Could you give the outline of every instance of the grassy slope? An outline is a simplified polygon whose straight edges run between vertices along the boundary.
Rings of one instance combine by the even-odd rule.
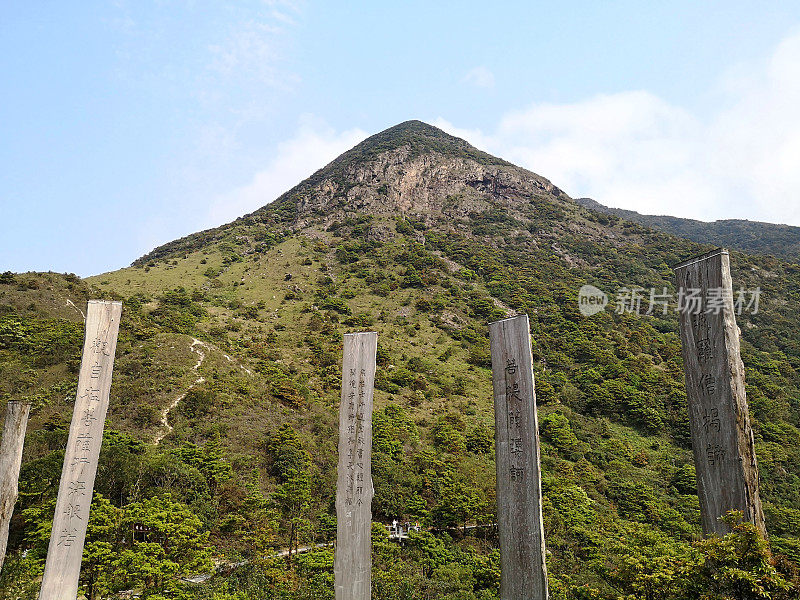
[[[375,400],[379,409],[396,401],[406,405],[422,428],[424,440],[431,440],[430,424],[453,409],[467,416],[468,423],[492,424],[490,370],[466,363],[468,350],[432,323],[428,313],[413,308],[419,296],[434,297],[442,288],[396,290],[376,296],[364,281],[351,275],[333,256],[337,240],[318,230],[303,236],[290,238],[265,252],[222,267],[224,251],[209,249],[204,253],[191,253],[174,266],[157,263],[146,274],[142,266],[100,276],[95,281],[119,290],[122,285],[156,294],[159,290],[192,282],[237,305],[254,306],[263,301],[258,313],[258,328],[276,328],[274,357],[290,371],[296,371],[322,405],[334,407],[336,400],[335,377],[328,376],[327,387],[315,373],[316,368],[308,363],[309,349],[298,343],[308,328],[310,298],[324,276],[329,276],[354,296],[346,301],[353,314],[366,313],[374,323],[367,328],[379,330],[381,342],[396,363],[407,363],[412,357],[427,358],[453,346],[455,354],[436,368],[446,378],[467,374],[469,392],[464,396],[443,395],[424,400],[419,406],[408,391],[401,397],[378,390]],[[627,519],[638,514],[636,507],[619,510],[613,493],[607,491],[621,480],[633,480],[655,498],[649,510],[670,508],[682,525],[663,525],[668,530],[676,526],[686,535],[699,532],[696,497],[677,495],[669,487],[677,468],[692,461],[685,439],[678,446],[666,429],[660,435],[619,424],[606,425],[602,410],[581,416],[583,402],[571,401],[582,393],[566,382],[541,409],[543,417],[554,411],[567,414],[584,445],[598,443],[606,461],[589,468],[590,486],[584,478],[585,461],[564,459],[565,451],[544,440],[544,473],[556,472],[555,482],[584,487],[611,528],[621,512]],[[657,246],[648,256],[644,249],[653,246],[653,240],[665,243],[659,234],[618,224],[615,235],[623,240],[611,264],[603,266],[611,271],[591,280],[605,285],[622,281],[626,273],[635,277],[634,283],[670,283],[669,262],[699,250],[672,239],[666,256]],[[591,250],[580,238],[588,230],[601,231],[590,215],[575,213],[570,220],[583,226],[583,232],[559,231],[562,248],[574,260],[591,260]],[[215,320],[242,330],[228,333],[233,351],[239,348],[239,359],[246,361],[247,351],[239,343],[252,322],[236,314],[241,308],[208,307]],[[563,285],[572,280],[574,286],[597,267],[578,269],[563,266],[564,260],[542,259],[543,250],[528,246],[535,257],[553,269],[537,286],[554,277]],[[655,332],[652,318],[621,319],[608,316],[603,326],[607,337],[619,325],[657,337],[667,335]],[[221,268],[221,288],[213,288],[197,274],[205,267]],[[526,255],[526,229],[518,228],[504,234],[505,240],[514,239]],[[482,329],[484,321],[462,307],[455,311],[464,322]],[[230,421],[230,435],[235,438],[237,431],[252,431],[244,414],[240,422]],[[477,466],[489,488],[493,467],[489,458]],[[323,412],[314,418],[325,420],[325,431],[334,431],[335,414]],[[464,286],[488,297],[487,288],[479,281]],[[406,267],[390,263],[385,269],[400,277]],[[677,342],[673,322],[668,340],[673,356]],[[534,294],[533,302],[546,309],[550,299]],[[288,290],[297,290],[301,298],[290,300],[282,298]],[[320,465],[332,484],[332,463]],[[622,257],[632,251],[644,253],[634,262]],[[458,261],[464,258],[450,247],[450,257]],[[651,364],[652,371],[664,371],[664,365]],[[545,361],[558,347],[543,351]],[[756,399],[755,416],[763,413]],[[359,328],[339,327],[339,333]],[[475,243],[468,237],[463,238],[465,244]],[[200,266],[200,254],[208,261]],[[673,379],[680,376],[672,366]],[[502,299],[513,303],[514,295]],[[780,305],[780,298],[767,299]],[[682,395],[669,402],[682,402]],[[330,443],[323,454],[331,454]],[[684,417],[676,416],[678,427]],[[455,279],[449,268],[447,278]],[[258,420],[266,428],[270,422]]]
[[[390,519],[402,513],[440,523],[452,490],[474,490],[478,506],[468,518],[492,520],[494,471],[491,449],[468,445],[472,435],[492,428],[491,377],[487,362],[486,322],[505,314],[504,305],[531,314],[542,431],[546,526],[551,574],[563,582],[587,583],[609,593],[607,569],[622,563],[615,540],[646,549],[655,536],[683,548],[699,530],[697,497],[693,494],[676,318],[605,314],[586,320],[576,312],[574,292],[587,281],[611,292],[623,285],[672,286],[670,265],[705,248],[623,221],[612,222],[563,200],[535,196],[511,213],[491,210],[461,222],[443,222],[414,230],[407,224],[391,239],[375,242],[370,232],[396,223],[359,214],[329,232],[311,226],[293,235],[281,231],[285,223],[265,209],[266,223],[245,218],[217,231],[205,244],[194,239],[156,253],[136,266],[78,282],[54,275],[24,275],[0,288],[3,323],[52,321],[72,335],[63,354],[44,361],[34,356],[36,348],[0,337],[0,364],[5,396],[35,398],[36,405],[25,457],[31,471],[54,458],[71,406],[62,399],[74,392],[75,364],[80,352],[79,315],[64,301],[69,296],[78,306],[90,296],[112,295],[126,300],[108,426],[147,442],[159,431],[160,411],[192,385],[197,355],[188,350],[194,335],[210,347],[198,374],[206,379],[169,415],[175,431],[146,454],[155,458],[191,444],[219,443],[234,475],[213,491],[187,483],[166,485],[142,466],[143,494],[173,492],[201,516],[221,551],[251,552],[246,531],[252,527],[252,483],[267,498],[278,486],[266,448],[267,437],[283,423],[292,424],[313,460],[313,501],[310,516],[317,537],[324,538],[324,515],[330,514],[333,491],[341,334],[352,330],[377,330],[382,352],[375,406],[381,416],[389,406],[404,411],[390,436],[402,440],[401,450],[376,450],[376,519]],[[800,397],[797,373],[800,366],[797,319],[800,269],[774,259],[733,255],[735,285],[764,287],[763,314],[742,320],[744,357],[769,523],[777,541],[800,539],[800,528],[792,525],[800,514]],[[34,506],[53,496],[54,480],[30,494],[34,482],[25,481],[23,506]],[[412,548],[399,556],[415,571],[419,559]],[[492,541],[477,544],[479,555],[491,558]],[[98,489],[112,497],[110,479],[101,475]],[[25,528],[17,522],[15,544],[19,548]],[[410,282],[411,265],[420,277],[419,283]],[[134,491],[123,485],[118,502]],[[286,544],[281,528],[274,543]],[[449,579],[444,571],[427,579]]]
[[[223,253],[213,249],[189,254],[187,258],[158,264],[153,267],[134,267],[89,278],[89,282],[124,295],[139,293],[155,296],[166,290],[180,287],[204,289],[216,298],[208,305],[209,319],[199,325],[199,331],[213,335],[215,326],[223,324],[227,327],[224,338],[209,338],[237,355],[237,360],[255,370],[239,342],[257,332],[275,331],[275,340],[270,344],[275,361],[307,378],[320,398],[331,405],[338,401],[336,390],[314,385],[318,377],[309,361],[310,349],[300,342],[307,331],[310,314],[306,311],[320,279],[330,275],[337,283],[345,285],[355,295],[346,302],[353,314],[368,314],[375,323],[369,327],[379,332],[381,345],[393,356],[402,356],[404,362],[413,357],[425,358],[454,346],[453,356],[442,368],[443,376],[453,378],[459,373],[466,371],[472,396],[480,406],[483,421],[490,423],[491,383],[487,370],[465,364],[466,351],[430,323],[426,315],[413,307],[417,291],[408,289],[392,291],[388,296],[377,296],[362,282],[342,272],[331,249],[320,252],[312,248],[322,240],[335,241],[330,234],[311,230],[310,235],[294,237],[278,244],[265,253],[223,266]],[[381,408],[389,402],[389,394],[379,389],[375,396],[376,407]],[[208,267],[221,273],[215,278],[223,287],[212,287],[211,278],[201,275]],[[258,310],[256,319],[243,316],[241,311],[249,306]],[[298,294],[298,298],[286,301],[285,294],[291,290]],[[350,326],[341,331],[357,331],[359,327]],[[288,282],[285,278],[287,272],[293,276]],[[232,426],[231,431],[239,431],[238,426]],[[313,264],[301,264],[308,259]]]

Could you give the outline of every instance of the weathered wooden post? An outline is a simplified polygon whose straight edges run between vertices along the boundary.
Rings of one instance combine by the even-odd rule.
[[[12,401],[7,404],[6,414],[2,440],[0,444],[0,570],[2,570],[6,553],[10,522],[18,494],[18,481],[24,442],[30,408],[30,404]]]
[[[528,315],[522,315],[489,324],[492,365],[496,431],[497,510],[501,560],[501,578],[500,599],[505,600],[546,600],[548,596],[541,489],[540,450]]]
[[[371,504],[373,493],[371,464],[373,390],[376,366],[377,332],[348,334],[344,335],[342,378],[339,431],[339,454],[336,505],[337,513],[337,540],[334,565],[336,600],[369,600],[371,595]]]
[[[728,250],[720,249],[682,262],[674,267],[679,297],[679,317],[689,418],[703,531],[707,535],[724,535],[731,530],[718,518],[730,510],[742,511],[745,520],[752,522],[766,535],[766,530],[759,493],[759,476],[745,390],[745,371],[740,355],[739,331],[735,317]]]
[[[51,535],[39,600],[76,600],[81,562],[88,520],[110,391],[114,358],[122,307],[122,302],[89,300],[87,309],[85,339],[76,400],[65,455]]]

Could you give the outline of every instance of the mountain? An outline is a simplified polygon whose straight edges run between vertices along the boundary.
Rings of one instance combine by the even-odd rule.
[[[563,196],[562,192],[544,179],[476,149],[464,141],[419,121],[409,121],[371,136],[263,208],[228,225],[194,234],[161,246],[134,262],[133,266],[140,266],[150,261],[169,257],[223,238],[234,227],[247,224],[288,225],[294,230],[313,224],[326,226],[355,212],[362,212],[394,218],[409,213],[427,218],[440,217],[463,218],[488,206],[485,195],[488,190],[502,198],[504,191],[523,193],[551,194],[555,197]]]
[[[162,245],[124,269],[85,279],[48,273],[0,274],[0,396],[34,403],[7,565],[0,585],[34,588],[47,540],[81,350],[81,305],[90,296],[124,301],[111,402],[82,582],[107,598],[131,589],[190,598],[332,598],[332,551],[326,547],[285,559],[273,557],[272,550],[327,542],[335,537],[334,495],[342,334],[355,331],[377,330],[379,339],[373,431],[374,521],[418,520],[426,531],[402,547],[374,527],[374,598],[496,599],[500,564],[494,522],[493,406],[487,323],[517,312],[530,315],[542,446],[545,530],[553,598],[689,598],[711,589],[721,597],[756,577],[775,598],[797,597],[793,566],[800,558],[800,266],[774,257],[731,252],[735,287],[761,290],[759,310],[740,315],[743,356],[772,554],[742,526],[730,540],[697,542],[701,532],[675,313],[614,311],[618,292],[635,287],[674,290],[671,266],[711,247],[585,208],[540,175],[507,163],[420,121],[409,121],[372,136],[272,202],[228,224]],[[579,313],[576,292],[587,283],[607,291],[613,306],[589,318]],[[200,586],[177,581],[205,568],[209,552],[226,568]],[[131,514],[154,533],[150,544],[130,543]],[[714,579],[718,563],[742,579]],[[465,534],[464,524],[488,525]]]
[[[776,256],[794,262],[800,262],[800,227],[745,220],[719,220],[712,222],[707,222],[668,216],[644,215],[634,211],[605,206],[590,198],[577,198],[576,202],[595,211],[634,222],[700,243],[734,248],[744,252]]]

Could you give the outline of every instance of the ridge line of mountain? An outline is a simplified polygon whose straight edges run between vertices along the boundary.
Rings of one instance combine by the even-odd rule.
[[[700,243],[728,247],[751,254],[770,255],[794,262],[800,262],[800,227],[745,219],[723,219],[712,221],[704,221],[667,215],[656,215],[644,214],[631,210],[606,206],[591,198],[574,198],[575,203],[594,211],[637,223],[674,235]]]

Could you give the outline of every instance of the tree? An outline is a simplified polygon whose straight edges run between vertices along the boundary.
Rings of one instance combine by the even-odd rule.
[[[84,547],[81,571],[81,581],[86,587],[88,600],[94,600],[97,590],[97,582],[113,562],[115,549],[119,544],[122,510],[115,507],[99,493],[95,493],[92,502]]]
[[[296,469],[289,469],[285,482],[277,487],[272,496],[279,508],[284,519],[288,522],[289,528],[288,542],[289,546],[289,561],[291,561],[293,550],[295,554],[299,547],[300,540],[303,534],[309,533],[311,528],[310,511],[312,501],[310,480],[308,471],[300,471]]]
[[[732,532],[722,538],[712,537],[696,542],[693,547],[700,553],[699,560],[685,568],[683,576],[686,596],[710,600],[763,600],[788,600],[800,597],[800,581],[796,573],[780,572],[778,563],[771,554],[768,543],[752,523],[742,521],[742,514],[737,511],[732,511],[720,518],[732,528]]]
[[[87,595],[92,600],[97,592],[103,595],[125,589],[139,588],[145,591],[155,591],[174,586],[176,578],[210,571],[213,567],[207,532],[201,532],[202,522],[187,506],[168,497],[156,497],[130,504],[121,509],[114,508],[104,497],[96,495],[93,501],[82,566],[82,578],[87,587]]]
[[[431,519],[435,527],[446,528],[460,526],[466,528],[467,523],[483,513],[486,507],[486,503],[479,492],[474,486],[473,482],[466,480],[453,472],[448,472],[443,476],[437,505],[433,509],[431,513]]]
[[[311,461],[308,453],[303,446],[299,436],[293,427],[288,424],[284,424],[270,435],[267,441],[266,448],[268,456],[271,460],[271,473],[282,482],[286,481],[291,470],[300,472],[307,471]]]
[[[772,556],[767,542],[752,523],[742,522],[741,513],[731,512],[721,518],[733,529],[731,533],[722,538],[716,536],[694,542],[690,547],[648,527],[632,525],[618,541],[612,540],[607,544],[604,560],[613,562],[617,565],[607,570],[604,578],[625,598],[648,600],[683,600],[687,598],[702,600],[788,600],[798,598],[800,593],[800,582],[796,570],[792,571]]]

